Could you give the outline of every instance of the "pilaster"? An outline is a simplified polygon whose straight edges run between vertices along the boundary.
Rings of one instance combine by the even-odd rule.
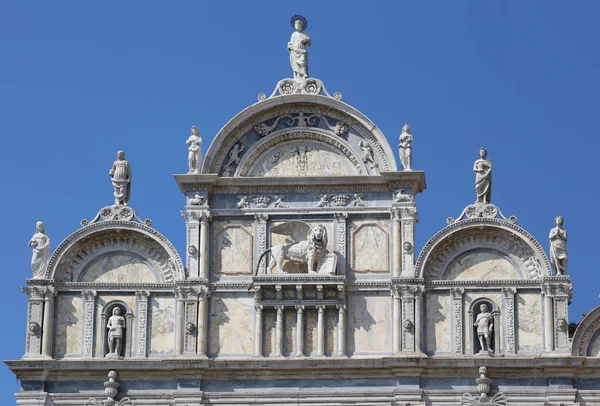
[[[28,301],[27,325],[28,324],[26,339],[26,348],[24,357],[38,357],[41,355],[42,347],[42,337],[44,333],[43,329],[44,315],[44,299],[45,289],[41,287],[23,287],[22,290],[27,295]]]
[[[401,276],[406,277],[415,277],[415,258],[414,249],[415,227],[418,220],[418,213],[415,205],[414,207],[409,207],[400,209],[401,233],[402,248],[401,251],[402,258],[401,269],[402,269]]]
[[[255,221],[255,234],[257,237],[255,240],[255,251],[253,269],[254,271],[261,256],[267,249],[267,240],[268,214],[264,213],[258,213],[254,215]],[[264,258],[260,265],[260,269],[258,270],[258,274],[265,274],[266,272],[267,263],[266,258]]]
[[[513,355],[516,353],[515,344],[515,298],[516,288],[512,287],[503,287],[502,292],[504,296],[505,306],[505,322],[506,328],[505,332],[506,336],[506,351],[507,355]]]
[[[344,275],[346,274],[347,254],[347,222],[348,212],[338,212],[334,213],[335,223],[335,231],[334,229],[335,240],[334,242],[338,256],[337,257],[337,274]]]
[[[92,358],[94,349],[94,336],[95,314],[95,306],[97,294],[96,290],[82,290],[83,304],[83,343],[82,356],[88,358]]]
[[[454,340],[453,345],[455,354],[464,354],[463,321],[463,302],[464,288],[457,287],[451,289],[453,316],[453,326]]]
[[[136,357],[140,357],[145,358],[147,355],[147,342],[148,320],[148,300],[150,295],[150,291],[140,290],[136,292],[137,326],[136,337],[137,344],[136,347]]]

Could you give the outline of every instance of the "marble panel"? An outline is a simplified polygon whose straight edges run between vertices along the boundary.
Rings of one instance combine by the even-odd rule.
[[[150,340],[149,347],[151,355],[166,354],[173,354],[175,345],[176,301],[174,297],[152,295],[149,300],[149,320]]]
[[[353,354],[376,353],[389,353],[391,350],[391,298],[389,294],[385,295],[348,295],[348,353]]]
[[[155,283],[159,281],[148,265],[140,257],[118,253],[111,253],[102,256],[90,264],[82,273],[80,277],[80,282],[115,283]]]
[[[253,339],[254,301],[252,297],[244,297],[232,295],[219,295],[215,294],[211,296],[210,309],[210,324],[209,353],[213,355],[253,354]]]
[[[518,351],[530,351],[535,352],[542,351],[542,338],[543,334],[542,325],[542,299],[540,293],[518,293],[515,295],[516,307],[516,319],[517,325],[515,329],[517,333],[516,339]]]
[[[352,272],[361,273],[374,273],[389,272],[389,222],[379,220],[377,221],[352,221],[350,224],[350,267]],[[377,255],[372,254],[377,253]]]
[[[61,294],[56,297],[55,308],[55,327],[54,354],[58,357],[74,355],[80,355],[82,352],[82,334],[83,312],[83,300],[80,294]]]
[[[275,354],[276,332],[275,326],[276,324],[276,311],[272,308],[265,308],[263,311],[263,356],[269,357]]]
[[[284,346],[283,351],[285,356],[289,356],[294,354],[295,345],[296,337],[295,333],[296,329],[296,310],[292,308],[284,308]]]
[[[247,221],[218,221],[213,224],[214,240],[214,271],[216,274],[229,275],[235,275],[252,274],[253,258],[253,227],[251,222]]]
[[[594,334],[590,340],[589,346],[588,347],[586,356],[591,357],[598,357],[600,354],[600,330],[599,330],[594,333]]]
[[[325,341],[324,350],[326,355],[330,356],[334,354],[336,350],[336,339],[337,335],[336,332],[337,324],[338,312],[337,308],[326,308],[325,311]]]
[[[495,335],[498,335],[498,339],[500,344],[500,348],[496,348],[496,352],[499,353],[503,352],[505,346],[503,342],[505,335],[503,317],[504,312],[503,295],[499,293],[492,293],[488,292],[482,293],[469,292],[464,294],[463,317],[464,321],[463,325],[468,329],[464,332],[465,342],[465,349],[467,354],[473,352],[474,342],[479,339],[476,334],[476,328],[473,324],[469,325],[469,309],[471,309],[473,301],[482,298],[489,299],[486,301],[494,303],[499,312],[497,319],[497,324],[495,324],[493,330],[494,338],[494,342],[496,342]],[[474,314],[478,313],[478,309],[474,313]]]
[[[488,250],[474,250],[462,254],[453,261],[446,270],[444,279],[449,280],[477,280],[481,281],[490,280],[514,280],[519,279],[519,274],[517,270],[504,254]]]
[[[444,294],[431,293],[427,293],[425,303],[425,328],[426,326],[425,336],[426,340],[425,347],[427,353],[432,354],[438,352],[447,352],[451,351],[451,341],[453,336],[451,333],[451,301],[449,292]]]
[[[318,313],[317,309],[312,308],[310,309],[306,308],[304,312],[305,322],[304,344],[305,348],[305,352],[304,352],[306,356],[315,356],[317,349],[317,323]]]

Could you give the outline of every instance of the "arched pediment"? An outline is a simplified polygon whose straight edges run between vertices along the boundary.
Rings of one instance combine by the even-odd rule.
[[[64,282],[78,282],[101,283],[121,282],[166,283],[185,279],[185,271],[180,257],[168,239],[155,230],[141,223],[120,221],[105,221],[85,226],[69,236],[61,243],[52,256],[46,274],[46,278]]]
[[[578,325],[573,337],[572,346],[572,356],[589,356],[596,357],[600,355],[600,305],[586,315]]]
[[[351,172],[362,175],[376,175],[384,171],[396,171],[396,164],[394,155],[386,139],[377,126],[356,109],[334,98],[291,94],[273,97],[262,101],[245,109],[226,124],[217,135],[208,150],[203,164],[202,173],[215,173],[225,177],[238,176],[262,176],[258,170],[253,170],[252,166],[257,160],[265,160],[267,155],[274,153],[287,153],[280,151],[279,141],[295,141],[298,148],[308,148],[309,153],[316,155],[329,156],[340,161],[335,165],[342,165],[341,172]],[[324,165],[322,170],[318,162],[310,172],[318,176],[335,175],[338,171]]]
[[[543,276],[551,276],[550,266],[547,257],[538,242],[522,228],[508,221],[492,218],[478,218],[459,221],[444,228],[428,241],[417,260],[416,271],[417,275],[428,280],[500,280],[523,279],[539,279]]]

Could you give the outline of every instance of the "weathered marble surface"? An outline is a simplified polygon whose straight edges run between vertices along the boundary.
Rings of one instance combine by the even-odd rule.
[[[150,311],[149,314],[150,344],[149,342],[150,354],[172,354],[174,351],[175,337],[175,320],[176,312],[175,307],[176,305],[173,297],[163,296],[151,296],[149,302]]]
[[[77,294],[61,294],[56,297],[55,312],[55,329],[54,354],[58,357],[74,355],[80,355],[82,350],[83,298]]]
[[[248,221],[218,221],[213,224],[214,236],[214,272],[218,274],[231,275],[252,274],[253,256],[253,230],[252,223]]]
[[[462,254],[451,263],[445,273],[445,280],[515,280],[520,278],[518,272],[515,268],[506,258],[503,254],[487,250],[476,250]]]
[[[242,297],[218,295],[214,294],[211,298],[210,306],[210,327],[209,354],[216,355],[252,354],[253,348],[253,331],[254,303],[253,298],[249,297]]]
[[[284,308],[284,343],[283,352],[285,356],[289,356],[293,355],[296,343],[296,310],[291,308]]]
[[[314,308],[306,309],[304,313],[305,321],[305,334],[304,338],[305,350],[305,355],[310,356],[315,356],[317,353],[317,325],[318,311]]]
[[[350,355],[354,354],[373,353],[389,353],[391,350],[391,298],[389,294],[385,295],[374,295],[370,296],[356,295],[348,295],[348,351]]]
[[[542,301],[540,293],[517,293],[515,296],[516,318],[518,327],[516,327],[517,333],[516,339],[518,346],[518,350],[523,351],[542,351],[542,338],[543,334],[542,327]]]
[[[330,356],[334,354],[336,349],[336,341],[337,333],[336,335],[337,320],[338,310],[335,308],[326,308],[324,316],[325,316],[325,335],[324,333],[325,338],[324,349],[325,355]]]
[[[102,342],[102,331],[106,329],[106,325],[102,325],[101,321],[101,317],[104,306],[108,303],[115,300],[123,301],[131,310],[133,314],[131,331],[125,331],[126,336],[131,335],[131,343],[135,346],[136,329],[135,304],[135,297],[133,294],[115,295],[100,294],[96,299],[95,322],[95,356],[100,356],[101,350],[106,346],[106,342]],[[124,340],[124,346],[125,344],[126,340]],[[125,317],[125,314],[121,315]]]
[[[588,347],[586,356],[593,357],[598,357],[600,354],[600,330],[594,334],[590,340],[589,346]]]
[[[425,339],[426,337],[425,349],[427,353],[448,352],[451,350],[451,341],[454,337],[451,333],[451,301],[449,293],[439,294],[429,292],[426,296],[425,321]]]
[[[276,333],[275,329],[276,319],[276,311],[273,309],[264,308],[263,313],[263,356],[273,356],[275,353]]]
[[[367,274],[372,273],[389,272],[389,222],[379,220],[375,221],[352,221],[350,224],[350,267],[352,272],[363,273]]]
[[[116,253],[112,253],[101,257],[86,268],[82,273],[81,278],[81,282],[114,283],[123,283],[127,282],[136,283],[154,283],[158,282],[157,278],[149,267],[139,258],[135,256],[120,254]]]
[[[463,325],[466,329],[463,334],[465,341],[465,349],[467,354],[473,352],[473,348],[474,342],[479,339],[476,334],[476,327],[471,324],[469,326],[469,314],[468,312],[473,302],[474,301],[480,298],[484,298],[488,299],[488,302],[493,302],[499,310],[499,314],[497,318],[494,318],[493,337],[494,344],[497,336],[500,344],[495,349],[496,353],[500,353],[503,352],[505,347],[504,342],[504,324],[502,314],[504,313],[503,296],[499,293],[484,292],[478,293],[472,292],[464,293],[463,317],[464,321]],[[490,314],[494,309],[488,308]]]

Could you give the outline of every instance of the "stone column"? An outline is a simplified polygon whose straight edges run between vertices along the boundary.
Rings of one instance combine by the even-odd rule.
[[[419,286],[415,293],[415,320],[414,324],[415,336],[415,352],[421,354],[423,353],[423,341],[422,337],[423,327],[423,308],[422,304],[423,300],[424,286]]]
[[[558,353],[570,353],[568,333],[568,305],[570,289],[570,283],[562,283],[555,285],[554,296],[554,351]]]
[[[402,286],[400,291],[402,299],[402,306],[401,311],[402,317],[401,328],[402,334],[401,338],[402,350],[404,352],[415,352],[414,343],[414,298],[417,287],[410,285],[408,286]]]
[[[347,237],[347,225],[346,221],[348,216],[348,212],[338,212],[334,213],[335,223],[335,251],[338,253],[336,269],[336,274],[341,275],[346,275],[347,253],[346,243]]]
[[[176,308],[175,349],[175,355],[182,355],[183,351],[184,337],[185,309],[185,293],[181,287],[175,288],[176,304]]]
[[[93,358],[94,337],[95,313],[95,304],[97,292],[93,290],[82,290],[83,304],[83,344],[82,353],[83,357],[89,358]]]
[[[393,321],[392,323],[393,327],[392,338],[392,353],[396,355],[401,353],[401,333],[402,329],[401,322],[401,298],[400,291],[398,286],[394,286],[392,289],[392,317]]]
[[[144,358],[147,357],[147,342],[148,320],[148,303],[150,292],[143,290],[135,291],[136,297],[136,308],[137,324],[136,339],[137,343],[136,348],[136,357]]]
[[[199,277],[206,279],[209,277],[209,232],[208,228],[209,226],[209,222],[212,218],[210,212],[207,210],[202,212],[200,219],[200,245],[199,252],[200,258]]]
[[[259,304],[255,304],[255,309],[254,332],[254,356],[261,357],[263,356],[262,351],[263,353],[263,324],[262,320],[263,312],[263,306]]]
[[[282,357],[283,355],[284,326],[283,325],[284,321],[283,318],[283,314],[284,306],[278,305],[275,306],[276,312],[276,331],[275,354],[276,357]]]
[[[337,338],[337,356],[342,357],[346,357],[346,305],[337,305],[338,313]]]
[[[393,253],[393,276],[398,277],[402,274],[402,251],[401,247],[402,245],[401,226],[400,213],[398,208],[392,208],[391,211],[392,229],[393,245],[392,249]]]
[[[402,258],[401,269],[401,276],[406,277],[416,277],[415,272],[414,265],[415,267],[414,248],[414,234],[416,222],[418,221],[418,213],[416,207],[410,207],[400,209],[401,223]]]
[[[504,296],[505,304],[505,312],[506,334],[506,338],[507,346],[506,351],[507,355],[513,355],[516,353],[515,342],[515,306],[514,308],[516,288],[512,287],[503,287],[502,290]]]
[[[253,269],[253,273],[257,266],[258,261],[261,255],[266,251],[267,247],[267,228],[268,214],[264,213],[259,213],[254,215],[255,221],[255,235],[257,236],[255,244],[255,251]],[[258,274],[265,274],[267,265],[267,257],[264,257],[260,265],[260,269],[258,270]]]
[[[42,326],[42,357],[52,358],[54,312],[54,304],[56,293],[57,293],[54,287],[48,287],[45,292],[44,299],[43,328]]]
[[[39,357],[42,349],[42,337],[45,332],[43,327],[44,319],[44,289],[37,287],[23,287],[23,292],[27,294],[28,300],[28,331],[26,341],[26,346],[25,357]]]
[[[324,319],[325,305],[317,305],[318,312],[317,323],[317,350],[316,357],[324,357],[324,342],[325,338],[324,323]]]
[[[199,267],[199,250],[198,252],[200,233],[200,225],[199,220],[202,213],[196,209],[188,209],[189,210],[184,210],[180,213],[186,221],[186,265],[188,272],[188,276],[191,278],[198,278],[200,274]]]
[[[542,289],[543,289],[544,301],[544,331],[545,351],[548,353],[554,351],[554,326],[553,291],[553,287],[548,284],[545,284]]]
[[[208,303],[210,296],[210,291],[206,288],[200,291],[198,304],[197,325],[197,353],[199,356],[206,357],[208,349],[207,347],[208,341],[207,337],[208,329]]]
[[[464,354],[463,326],[463,300],[464,288],[451,288],[451,293],[453,305],[453,309],[454,329],[453,333],[454,335],[454,354]]]
[[[304,357],[304,320],[303,315],[304,305],[296,305],[295,307],[297,311],[296,330],[296,348],[295,355],[298,357]]]

